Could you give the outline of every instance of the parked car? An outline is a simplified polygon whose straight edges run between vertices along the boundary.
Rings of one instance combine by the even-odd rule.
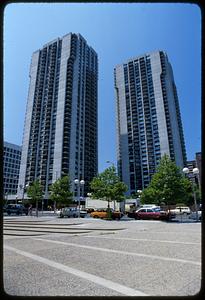
[[[183,207],[177,207],[174,209],[172,209],[169,211],[178,215],[183,214],[190,214],[191,212],[190,208],[185,206],[181,206]]]
[[[90,216],[94,218],[99,218],[104,219],[108,217],[107,210],[108,209],[99,209],[93,212],[91,212]],[[120,218],[124,215],[119,211],[114,211],[113,209],[109,209],[111,210],[111,217],[113,220],[118,219],[122,219]]]
[[[5,208],[5,212],[9,215],[13,214],[20,215],[20,214],[22,215],[23,214],[28,215],[28,207],[27,209],[24,205],[20,204],[8,204]]]
[[[189,217],[191,219],[196,220],[197,216],[196,215],[196,211],[194,212],[192,212]],[[198,212],[198,220],[201,221],[202,219],[202,212],[200,209]]]
[[[63,208],[56,212],[58,217],[62,218],[65,217],[74,217],[72,218],[78,217],[79,213],[79,210],[75,207],[67,207]],[[84,218],[87,214],[87,212],[82,210],[80,210],[80,217]]]
[[[172,214],[167,211],[164,211],[158,208],[141,208],[131,214],[133,215],[131,216],[128,213],[128,217],[134,217],[137,221],[137,219],[146,219],[163,220],[169,220],[175,217],[175,214]]]

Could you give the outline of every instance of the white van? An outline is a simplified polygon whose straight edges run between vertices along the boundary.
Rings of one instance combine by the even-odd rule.
[[[57,216],[61,218],[66,217],[64,216],[70,217],[74,217],[72,218],[78,217],[79,213],[79,210],[75,207],[66,207],[64,208],[63,208],[59,211],[57,211]],[[84,217],[88,214],[86,213],[88,212],[80,210],[80,217]]]
[[[183,206],[181,207],[177,207],[174,209],[169,210],[174,213],[179,215],[182,214],[190,214],[191,212],[190,208],[188,207]]]

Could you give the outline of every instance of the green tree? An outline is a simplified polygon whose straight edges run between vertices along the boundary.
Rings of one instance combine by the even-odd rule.
[[[141,198],[144,203],[152,203],[160,205],[161,203],[165,203],[167,205],[175,204],[181,202],[187,203],[190,196],[191,190],[191,185],[190,181],[186,178],[180,169],[174,162],[172,162],[168,155],[165,154],[161,159],[160,163],[157,169],[157,171],[153,176],[151,181],[149,185],[142,193]]]
[[[92,198],[98,198],[104,200],[108,202],[108,219],[110,216],[110,202],[114,201],[115,200],[119,202],[123,201],[125,198],[124,194],[127,190],[127,186],[122,182],[121,182],[119,178],[116,174],[116,170],[114,166],[112,166],[108,168],[103,172],[101,173],[96,177],[95,176],[90,184],[90,185],[92,193]]]
[[[71,183],[70,182],[69,176],[63,176],[63,177],[58,179],[51,185],[50,190],[50,199],[54,201],[54,203],[57,203],[62,205],[66,205],[72,203],[73,198],[73,194],[70,190]]]
[[[140,196],[140,200],[141,204],[154,204],[159,205],[159,194],[158,190],[157,190],[154,188],[150,186],[148,187],[147,188],[143,190],[142,194]]]
[[[38,202],[42,199],[43,195],[43,188],[40,183],[39,180],[35,180],[27,189],[27,195],[32,199],[30,200],[36,204],[36,216],[38,216]]]

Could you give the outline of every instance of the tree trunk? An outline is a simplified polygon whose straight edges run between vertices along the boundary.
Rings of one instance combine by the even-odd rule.
[[[110,220],[112,219],[111,214],[110,205],[109,201],[110,202],[108,198],[108,202],[107,215],[107,219]]]
[[[36,217],[38,217],[38,200],[36,200]]]

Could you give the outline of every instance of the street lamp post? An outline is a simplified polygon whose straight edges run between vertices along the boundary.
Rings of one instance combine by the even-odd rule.
[[[75,179],[74,182],[77,187],[77,196],[79,209],[78,212],[78,216],[80,219],[80,186],[84,186],[85,182],[84,180],[80,180],[79,182],[79,179]]]
[[[24,187],[22,184],[18,186],[21,188],[19,189],[23,190],[22,200],[22,204],[24,204],[24,197],[26,188],[28,188],[29,184],[26,184]]]
[[[199,217],[198,216],[198,210],[196,196],[196,192],[194,191],[194,197],[196,198],[194,198],[196,210],[196,219],[198,222]],[[200,189],[199,176],[199,169],[198,168],[194,168],[193,170],[194,178],[195,176],[196,175],[198,179],[198,184]],[[193,188],[194,189],[194,185]]]
[[[137,190],[138,197],[137,200],[139,200],[139,205],[140,203],[140,199],[142,191],[143,190]],[[137,202],[137,204],[138,204],[138,203]]]
[[[87,193],[86,201],[85,206],[85,208],[89,208],[89,201],[92,195],[92,193],[88,192],[90,193]]]
[[[8,200],[8,192],[5,193],[5,198],[6,204],[7,206]]]
[[[193,181],[192,183],[192,188],[194,199],[194,203],[196,215],[196,221],[198,221],[198,210],[197,206],[196,193],[195,191]],[[194,168],[193,170],[194,178],[196,173],[197,175],[199,172],[198,168]],[[186,167],[184,168],[183,169],[184,174],[188,174],[187,175],[189,174],[189,169]]]
[[[199,169],[197,167],[193,169],[193,173],[197,175],[198,182],[199,190],[201,188],[201,184],[199,172]]]
[[[42,216],[43,214],[44,203],[44,199],[42,199]]]
[[[193,168],[193,174],[197,176],[198,184],[199,190],[200,188],[200,182],[199,173],[199,169],[197,168]]]

